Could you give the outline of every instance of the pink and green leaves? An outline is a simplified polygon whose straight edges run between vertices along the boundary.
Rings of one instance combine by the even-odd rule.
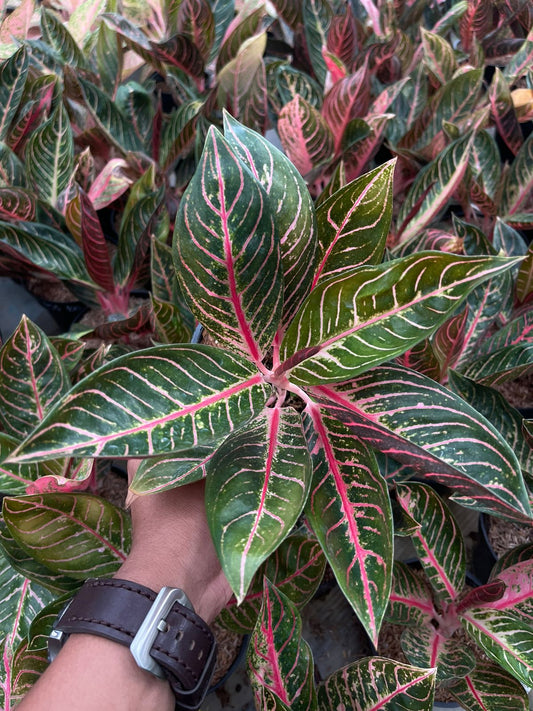
[[[304,506],[310,482],[311,467],[300,418],[292,408],[269,407],[249,425],[232,433],[220,447],[209,462],[206,485],[207,514],[212,536],[224,571],[239,603],[245,598],[250,582],[258,567],[289,534]]]
[[[157,347],[118,358],[89,376],[72,389],[26,442],[18,453],[20,461],[32,461],[73,454],[88,456],[146,456],[185,449],[198,445],[210,445],[219,442],[233,430],[246,423],[262,410],[269,390],[253,367],[239,356],[208,346],[175,345]]]
[[[494,257],[463,257],[443,253],[422,252],[376,266],[362,266],[328,280],[317,286],[305,301],[286,333],[281,347],[282,371],[288,371],[291,381],[306,385],[343,381],[397,356],[431,335],[453,312],[470,291],[485,280],[508,269],[518,262],[513,259]]]
[[[59,356],[44,333],[24,316],[19,326],[0,351],[0,418],[5,432],[21,439],[35,428],[63,395],[67,393],[70,387],[68,375]]]
[[[284,154],[263,138],[225,114],[224,118],[226,139],[231,147],[259,181],[268,195],[277,229],[280,244],[284,283],[283,323],[288,324],[310,289],[316,264],[317,242],[317,231],[314,207],[308,190],[302,177]]]
[[[264,688],[279,699],[286,707],[296,711],[311,711],[316,708],[316,695],[313,679],[313,660],[311,651],[307,643],[301,637],[301,619],[295,605],[265,578],[263,600],[260,616],[250,642],[248,655],[249,673],[258,709],[269,708],[260,703]]]
[[[395,708],[413,711],[427,711],[432,708],[435,683],[435,669],[422,669],[379,657],[370,657],[349,665],[331,675],[320,687],[318,695],[319,711],[329,711],[329,709],[361,709],[365,711],[375,711]]]
[[[103,499],[87,494],[58,494],[54,493],[17,498],[4,499],[3,515],[10,532],[21,547],[31,553],[32,557],[54,573],[82,580],[92,575],[111,576],[125,559],[130,546],[130,520],[127,514]]]
[[[175,260],[182,288],[196,317],[208,331],[215,333],[220,342],[246,355],[255,363],[260,361],[271,342],[281,317],[283,279],[280,266],[281,257],[274,216],[266,191],[219,133],[212,128],[208,135],[200,166],[187,191],[177,216],[175,234]]]
[[[315,397],[330,401],[330,408],[335,407],[336,417],[350,425],[354,433],[369,445],[401,462],[408,464],[424,475],[454,488],[454,498],[463,497],[465,504],[484,510],[494,510],[505,516],[530,518],[528,497],[515,454],[495,428],[467,403],[433,380],[399,365],[388,365],[379,367],[336,387],[326,386],[317,387],[312,390]]]
[[[395,165],[391,162],[379,167],[341,188],[318,206],[317,213],[318,235],[320,250],[320,260],[315,270],[313,286],[329,278],[340,276],[357,264],[379,264],[383,258],[392,212],[392,178]]]
[[[306,512],[314,532],[320,542],[338,583],[371,638],[376,645],[381,622],[387,606],[392,578],[392,512],[386,482],[380,475],[374,455],[326,406],[310,406],[306,426],[306,435],[312,456],[314,472]]]
[[[455,602],[464,585],[464,579],[466,567],[466,553],[463,539],[457,524],[445,504],[428,485],[410,483],[397,485],[397,498],[401,506],[412,518],[420,523],[420,527],[415,534],[411,536],[419,559],[422,564],[432,586],[441,601],[448,603]]]

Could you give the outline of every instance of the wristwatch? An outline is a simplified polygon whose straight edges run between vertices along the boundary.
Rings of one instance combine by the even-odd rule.
[[[54,624],[48,642],[49,661],[53,660],[71,633],[87,633],[101,636],[129,647],[138,666],[161,678],[167,678],[176,697],[176,709],[187,711],[196,711],[200,706],[209,688],[216,662],[216,643],[212,632],[206,622],[195,613],[192,605],[183,590],[164,586],[158,595],[151,589],[130,581],[113,578],[98,578],[87,580],[78,592],[60,613]]]

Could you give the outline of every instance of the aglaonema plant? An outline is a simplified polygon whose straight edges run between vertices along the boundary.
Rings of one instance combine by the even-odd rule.
[[[397,485],[397,499],[403,511],[417,524],[411,538],[423,569],[419,571],[399,561],[394,564],[393,586],[386,618],[390,621],[405,626],[401,641],[402,649],[410,663],[425,668],[437,668],[436,685],[447,688],[465,710],[497,709],[504,695],[509,708],[526,710],[529,706],[525,687],[531,687],[533,676],[533,657],[531,653],[531,603],[533,595],[533,566],[531,546],[526,544],[512,551],[497,562],[487,584],[478,587],[465,584],[466,548],[459,526],[444,501],[426,484],[409,482]]]
[[[428,250],[387,261],[385,249],[391,221],[394,163],[387,163],[340,188],[314,206],[304,181],[287,158],[261,137],[226,114],[223,133],[210,128],[199,165],[178,209],[172,251],[181,291],[196,319],[203,325],[210,344],[165,344],[119,357],[78,382],[6,460],[12,465],[65,457],[145,457],[131,488],[140,495],[206,477],[206,505],[213,540],[238,604],[244,602],[257,569],[282,545],[302,517],[312,530],[343,591],[374,643],[388,605],[393,569],[393,525],[388,485],[375,456],[385,454],[412,467],[420,477],[445,483],[464,504],[511,518],[531,519],[528,498],[516,456],[498,431],[466,401],[429,377],[394,361],[442,327],[478,285],[515,267],[521,259],[491,255],[467,256]],[[424,691],[409,697],[409,708],[426,708],[432,694],[430,672],[370,664],[356,672],[369,679],[389,674],[423,680]],[[33,508],[30,501],[17,521],[20,527]],[[259,647],[267,642],[259,631]]]
[[[6,711],[12,709],[47,665],[46,635],[51,623],[70,594],[91,574],[112,574],[124,559],[129,548],[130,526],[128,515],[108,502],[84,490],[94,488],[95,478],[94,460],[68,456],[26,465],[9,465],[5,459],[35,426],[71,388],[71,378],[82,361],[83,344],[79,341],[58,337],[50,340],[38,326],[25,317],[0,349],[0,490],[4,502],[0,523],[0,650],[0,706]],[[28,505],[36,516],[29,526],[25,513]]]

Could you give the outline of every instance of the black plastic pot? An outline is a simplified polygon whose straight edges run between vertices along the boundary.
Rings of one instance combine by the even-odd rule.
[[[79,320],[89,309],[88,306],[79,301],[69,302],[56,302],[50,301],[34,294],[35,300],[48,311],[60,329],[65,332],[69,330],[73,324]]]

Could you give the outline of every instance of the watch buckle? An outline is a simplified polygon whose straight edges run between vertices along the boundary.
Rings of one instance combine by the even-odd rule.
[[[162,668],[150,655],[150,651],[155,640],[160,631],[165,631],[166,619],[173,606],[177,602],[189,608],[190,603],[185,593],[180,589],[169,587],[163,587],[157,596],[130,645],[130,650],[138,666],[160,678],[166,678]]]

